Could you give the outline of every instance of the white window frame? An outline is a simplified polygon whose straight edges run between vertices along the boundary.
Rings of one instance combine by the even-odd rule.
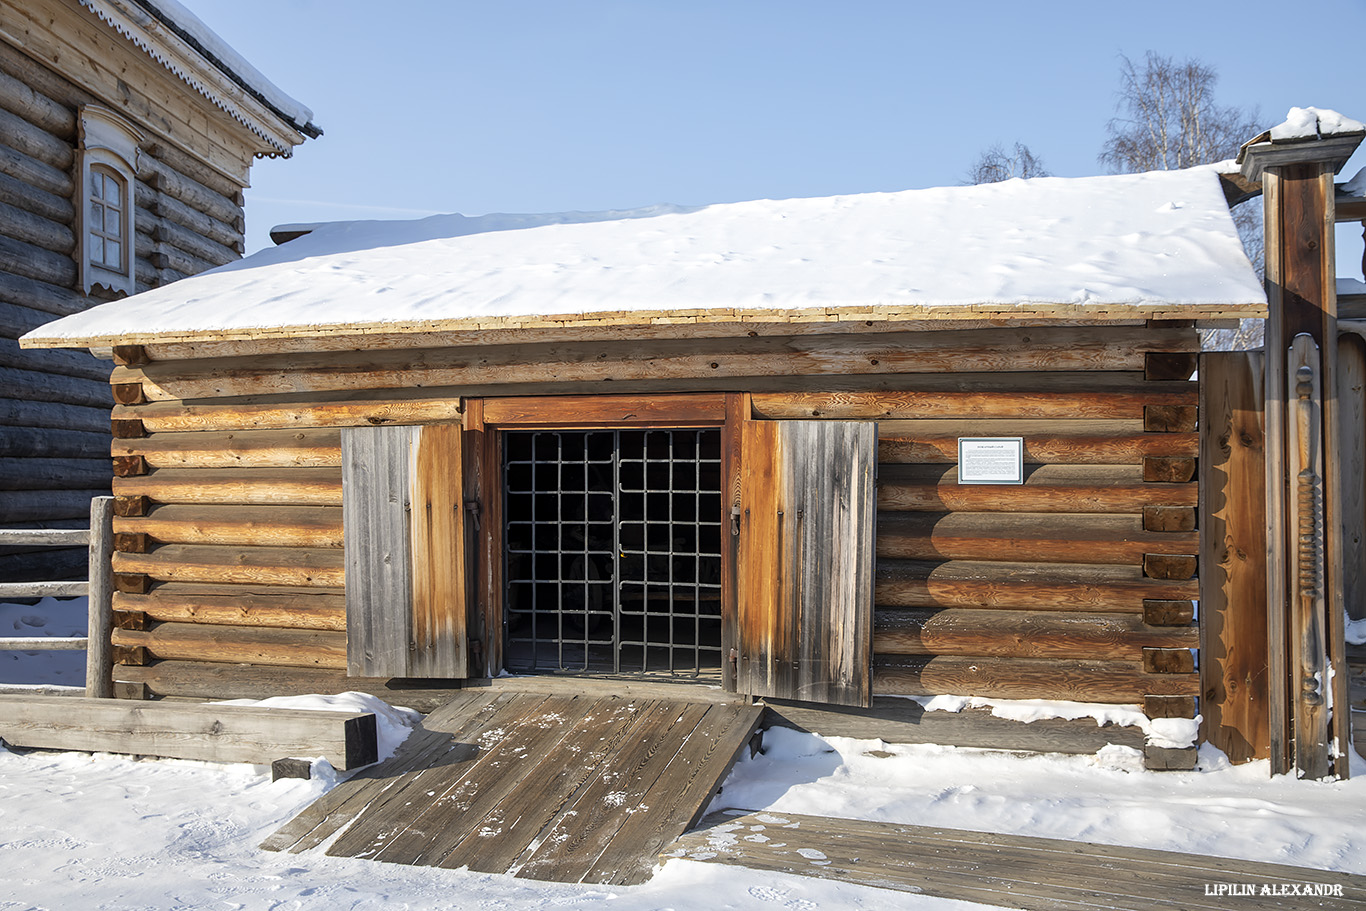
[[[132,294],[135,290],[136,257],[133,247],[135,235],[135,182],[141,143],[145,140],[145,135],[130,122],[112,110],[99,105],[88,104],[81,107],[79,119],[79,146],[77,160],[76,202],[79,224],[77,255],[83,292],[89,293],[97,284],[115,293]],[[92,219],[93,207],[98,204],[92,198],[92,180],[102,169],[111,173],[123,182],[120,231],[122,248],[121,264],[117,267],[92,260],[91,235],[97,229]],[[103,222],[99,232],[103,236]]]

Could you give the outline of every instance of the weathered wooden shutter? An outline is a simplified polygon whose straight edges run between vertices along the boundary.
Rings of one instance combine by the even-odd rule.
[[[343,500],[349,676],[462,678],[467,675],[467,654],[464,517],[462,507],[462,454],[460,425],[356,427],[343,429]]]
[[[742,518],[738,566],[737,639],[736,690],[752,695],[862,706],[871,704],[871,647],[876,424],[856,422],[759,421],[742,424],[741,482]]]

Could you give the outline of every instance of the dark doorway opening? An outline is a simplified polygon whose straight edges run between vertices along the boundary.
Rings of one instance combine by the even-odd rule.
[[[721,557],[722,519],[720,430],[715,429],[512,431],[504,432],[504,549],[506,665],[510,670],[706,676],[718,674],[721,664]]]

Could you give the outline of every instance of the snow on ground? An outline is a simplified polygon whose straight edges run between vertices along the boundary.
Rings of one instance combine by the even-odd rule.
[[[17,637],[84,637],[87,629],[87,599],[83,597],[58,599],[48,597],[33,605],[0,603],[0,638]],[[0,651],[0,684],[45,684],[83,686],[85,682],[85,652],[68,650]]]
[[[337,775],[320,762],[314,779],[270,781],[269,768],[69,753],[0,750],[0,911],[215,909],[226,911],[364,911],[380,908],[620,911],[727,911],[733,909],[968,911],[982,906],[696,861],[671,860],[644,886],[621,888],[536,883],[503,876],[376,863],[309,852],[298,856],[259,851],[259,842],[335,783]],[[711,810],[733,807],[1043,836],[1227,856],[1366,874],[1366,763],[1357,761],[1351,782],[1308,782],[1270,777],[1265,761],[1233,768],[1219,752],[1205,747],[1197,772],[1147,772],[1137,752],[1115,746],[1096,756],[1024,756],[950,747],[895,745],[773,729],[765,733],[763,754],[738,762]],[[84,601],[60,601],[34,606],[0,605],[0,627],[8,635],[69,635],[83,630]],[[414,719],[359,693],[267,700],[265,704],[378,711],[382,738],[390,749]],[[62,652],[34,651],[6,665],[6,677],[27,683],[81,683],[81,668],[62,669]],[[993,708],[1044,718],[1068,708],[1052,704]]]

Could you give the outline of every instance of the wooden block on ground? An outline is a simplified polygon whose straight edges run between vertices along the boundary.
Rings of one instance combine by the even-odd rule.
[[[1195,769],[1198,758],[1198,752],[1196,747],[1180,748],[1169,748],[1157,747],[1149,745],[1145,747],[1144,752],[1145,767],[1149,770],[1160,771],[1189,771]]]
[[[289,758],[275,760],[271,763],[272,781],[277,781],[283,778],[309,780],[311,779],[311,769],[312,761],[307,759]]]
[[[223,762],[271,763],[283,756],[324,756],[337,770],[351,769],[377,761],[376,720],[372,713],[319,711],[202,704],[152,702],[132,703],[122,700],[51,697],[0,696],[0,738],[15,745],[41,748],[122,753]]]
[[[1144,698],[1144,712],[1150,719],[1169,718],[1177,718],[1192,719],[1196,717],[1196,698],[1185,696],[1165,696],[1151,695]]]

